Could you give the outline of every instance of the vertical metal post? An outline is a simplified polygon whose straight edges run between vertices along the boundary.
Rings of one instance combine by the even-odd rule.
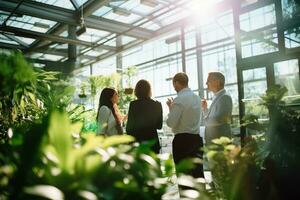
[[[118,73],[122,73],[123,68],[122,64],[123,66],[122,59],[122,55],[120,52],[118,55],[117,53],[116,60],[116,70]],[[117,49],[121,47],[122,45],[122,36],[118,36],[116,39],[116,45]],[[123,81],[121,81],[121,88],[123,85]],[[123,77],[122,78],[123,80]]]
[[[240,1],[232,1],[233,13],[234,32],[236,57],[237,79],[238,90],[239,110],[239,116],[240,124],[242,119],[245,114],[245,106],[242,100],[244,97],[243,79],[242,74],[242,65],[241,67],[242,60],[241,41],[240,21],[239,20],[241,4]],[[241,126],[240,129],[241,145],[244,145],[245,141],[246,130],[244,126]]]
[[[204,77],[203,72],[203,66],[202,53],[202,49],[201,44],[202,46],[201,34],[201,30],[200,26],[198,26],[195,28],[196,40],[196,50],[197,68],[198,86],[198,92],[200,97],[202,98],[204,97],[204,93],[203,78]]]
[[[279,51],[281,54],[285,54],[285,41],[284,37],[283,20],[282,5],[281,0],[275,0],[274,3],[275,3],[275,7],[276,23],[277,28],[278,44]]]
[[[300,79],[300,58],[298,58],[298,69],[299,81]]]
[[[267,64],[266,68],[267,80],[267,88],[268,88],[273,85],[275,84],[275,77],[274,68],[274,64],[270,63],[271,64]]]
[[[77,55],[77,46],[72,44],[68,44],[68,61],[66,66],[65,67],[64,72],[67,74],[71,73],[75,68]],[[76,32],[76,26],[70,25],[68,25],[68,37],[71,39],[77,39]]]
[[[92,77],[93,73],[93,66],[94,65],[90,64],[90,74]]]
[[[181,49],[182,65],[182,71],[185,72],[186,72],[186,61],[185,50],[186,52],[185,47],[185,39],[184,26],[181,26],[181,31],[180,35],[181,43]]]

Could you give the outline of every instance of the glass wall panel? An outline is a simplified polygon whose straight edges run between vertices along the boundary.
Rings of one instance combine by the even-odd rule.
[[[114,72],[116,72],[116,59],[115,57],[111,57],[111,58],[106,59],[98,62],[92,65],[92,71],[93,75],[108,75]]]
[[[227,93],[231,96],[233,104],[232,117],[232,133],[236,135],[237,134],[239,134],[239,127],[240,129],[239,120],[239,109],[238,92],[238,87],[237,83],[233,84],[226,84],[225,87]]]
[[[261,105],[262,102],[260,98],[265,92],[267,88],[266,73],[266,68],[264,67],[260,67],[262,68],[251,69],[243,71],[244,99],[242,99],[245,105],[245,113],[246,115],[250,115],[250,114],[258,116],[260,120],[264,120],[268,118],[268,112],[265,106]]]
[[[231,37],[234,35],[233,22],[233,17],[231,12],[228,13],[223,15],[215,18],[209,25],[201,26],[201,36],[202,44],[204,44],[212,42],[226,38]]]
[[[214,49],[209,51],[203,52],[203,85],[206,86],[206,82],[207,76],[210,71],[219,71],[223,73],[225,75],[226,79],[226,84],[235,83],[237,82],[236,68],[235,49],[233,45],[229,45],[231,46],[226,46],[219,48]]]
[[[275,63],[274,66],[275,80],[276,84],[284,85],[288,90],[288,92],[285,96],[285,100],[288,102],[293,102],[293,100],[300,97],[300,85],[299,68],[299,64],[297,59],[293,59],[295,60],[291,60],[280,62]]]
[[[263,31],[262,29],[261,31],[254,33],[246,34],[241,37],[242,55],[243,58],[259,55],[270,53],[277,51],[278,51],[278,39],[276,31],[276,28],[272,28]]]
[[[262,28],[272,24],[275,25],[276,21],[275,10],[275,6],[276,5],[272,4],[257,9],[240,15],[240,26],[241,30],[246,31],[246,32]]]
[[[289,49],[290,48],[300,47],[300,26],[293,28],[291,28],[289,29],[284,32],[285,43],[285,47]]]
[[[196,46],[196,35],[195,26],[192,26],[185,28],[185,48],[188,49],[192,48]]]
[[[163,96],[168,95],[175,92],[173,88],[171,79],[177,72],[182,71],[181,57],[177,56],[172,56],[167,58],[146,64],[138,67],[138,72],[136,76],[134,78],[134,83],[135,85],[137,81],[141,79],[145,79],[149,81],[151,83],[153,92],[153,96]]]
[[[196,51],[194,50],[190,52],[189,52],[187,56],[186,57],[186,72],[189,78],[189,87],[193,90],[198,90],[198,77],[197,64]]]
[[[174,53],[181,51],[181,45],[180,40],[176,40],[177,36],[179,36],[179,33],[180,32],[176,31],[164,37],[154,41],[152,41],[141,46],[135,48],[124,53],[122,58],[123,60],[123,66],[127,67],[130,66],[139,64],[145,62],[168,55]]]
[[[251,11],[240,15],[240,25],[242,53],[243,58],[264,54],[273,52],[278,51],[278,40],[276,24],[275,5],[271,4]]]

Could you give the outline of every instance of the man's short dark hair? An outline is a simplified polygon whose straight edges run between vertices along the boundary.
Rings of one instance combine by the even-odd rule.
[[[209,72],[209,75],[212,79],[217,80],[219,81],[221,89],[222,88],[224,88],[225,82],[225,76],[220,72]]]
[[[138,81],[135,87],[135,92],[134,90],[135,96],[139,99],[143,99],[150,98],[151,94],[151,86],[149,82],[146,80],[142,79]]]
[[[173,78],[173,82],[177,82],[181,85],[184,86],[188,86],[188,82],[189,80],[187,74],[183,72],[179,72],[181,73],[177,73]]]

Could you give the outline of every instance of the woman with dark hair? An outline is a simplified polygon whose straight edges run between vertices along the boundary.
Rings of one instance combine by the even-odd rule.
[[[139,143],[147,142],[151,140],[154,141],[154,145],[152,146],[152,150],[158,154],[160,150],[160,147],[157,130],[162,128],[162,106],[160,102],[151,99],[151,87],[149,82],[145,80],[140,80],[136,85],[134,93],[137,98],[137,100],[131,102],[129,108],[128,115],[128,119],[126,128],[126,132],[130,135],[134,136]]]
[[[118,95],[117,91],[111,88],[104,88],[101,93],[99,101],[99,105],[97,114],[97,118],[98,127],[97,134],[114,135],[121,134],[123,133],[122,126],[122,122],[127,118],[121,115],[117,106],[118,100]]]

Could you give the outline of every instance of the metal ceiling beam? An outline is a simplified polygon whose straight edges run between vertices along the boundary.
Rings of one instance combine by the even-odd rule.
[[[106,1],[92,0],[90,0],[83,5],[82,5],[85,18],[86,17],[88,13],[89,15],[93,13],[94,12],[93,9],[98,9],[102,6],[105,5]],[[47,31],[47,33],[54,35],[59,35],[65,31],[67,30],[67,25],[58,23]],[[42,41],[36,40],[30,47],[28,50],[29,52],[32,50],[37,48],[41,46],[45,46],[50,43],[47,41]],[[104,47],[101,49],[110,50],[115,50],[114,47],[113,47],[106,45],[101,46]],[[76,2],[77,3],[75,0],[71,0],[72,2]],[[78,4],[78,10],[80,7]],[[77,10],[77,13],[78,15],[78,11]]]
[[[87,1],[83,6],[82,4],[83,8],[83,13],[84,17],[88,17],[94,13],[96,11],[103,6],[108,5],[106,4],[110,4],[108,3],[112,1],[110,0],[91,0]]]
[[[7,21],[13,16],[15,12],[23,2],[25,0],[20,0],[22,1],[19,1],[16,7],[11,11],[10,12],[9,16],[5,19],[1,25],[2,26],[6,26]]]
[[[43,41],[38,41],[33,43],[29,48],[30,49],[26,49],[26,52],[30,52],[40,48],[40,47],[44,48],[46,46],[51,44],[51,41],[41,40]],[[50,34],[51,31],[51,35],[59,35],[65,31],[67,26],[66,25],[57,24],[54,28],[53,26],[51,30],[46,33],[49,34]],[[97,49],[112,51],[116,51],[116,47],[108,45],[103,45]]]
[[[131,10],[123,9],[127,12],[140,16],[147,19],[150,18],[154,17],[153,16],[153,15],[146,14],[141,11],[137,11],[132,9]],[[156,19],[155,19],[151,20],[151,21],[156,24],[160,27],[164,27],[163,26],[162,22]],[[110,5],[106,5],[109,7],[113,9],[119,9],[119,7],[118,6],[114,6],[109,4]]]
[[[46,6],[42,3],[33,1],[24,1],[20,6],[14,13],[32,16],[49,20],[54,21],[61,23],[73,25],[78,25],[78,12],[67,9],[51,5]],[[94,16],[90,16],[89,15],[102,6],[101,2],[107,2],[105,1],[92,1],[84,10],[84,15],[87,16],[84,20],[87,27],[92,28],[99,30],[103,30],[115,33],[121,33],[132,28],[134,26],[127,24],[112,20]],[[148,30],[144,28],[137,27],[127,32],[126,35],[133,37],[144,39],[150,39],[153,35],[153,31]],[[0,10],[11,12],[18,4],[18,0],[0,0]]]
[[[151,21],[152,21],[157,18],[164,15],[164,14],[168,13],[177,8],[184,5],[185,1],[179,3],[175,5],[174,4],[171,8],[164,10],[166,9],[162,9],[163,11],[156,15],[153,15],[151,18],[149,14],[149,18],[146,21],[142,20],[138,22],[135,22],[136,25],[132,26],[132,28],[124,32],[119,35],[118,34],[114,37],[108,39],[103,42],[96,45],[95,47],[101,46],[102,45],[114,39],[118,36],[123,35],[121,34],[126,35],[124,34],[130,31],[135,29],[134,28],[140,27],[141,26]],[[98,59],[103,56],[102,55],[96,58],[95,62],[89,62],[89,64],[92,64],[100,60]],[[121,48],[120,50],[119,48],[116,53],[118,54],[118,53],[122,52]],[[152,37],[148,39],[144,39],[146,42],[146,40],[153,39],[153,37]],[[103,55],[109,55],[110,57],[110,52],[106,54]],[[157,11],[158,12],[161,10]]]
[[[127,44],[119,47],[116,52],[111,52],[111,51],[101,55],[101,56],[95,58],[94,60],[86,62],[87,63],[83,63],[83,65],[89,65],[101,60],[107,58],[111,56],[117,55],[122,52],[126,50],[128,50],[135,47],[135,46],[140,45],[145,41],[137,40],[136,40],[131,42],[130,42]]]
[[[134,28],[133,28],[134,26],[116,21],[100,17],[91,16],[85,19],[86,27],[102,30],[119,34],[126,32],[124,35],[126,35],[137,38],[142,39],[149,39],[153,37],[154,32],[147,29],[138,27]],[[129,31],[127,33],[126,31],[130,29],[133,29]]]
[[[13,27],[5,26],[7,27],[0,27],[0,32],[4,32],[5,33],[10,32],[8,33],[13,33],[18,36],[25,37],[27,37],[35,39],[40,39],[52,41],[55,41],[59,43],[65,43],[77,45],[89,46],[93,46],[93,44],[92,43],[80,40],[66,38],[64,37],[47,34],[33,31],[27,30],[22,29]]]
[[[16,42],[22,46],[27,48],[30,46],[28,44],[15,37],[16,36],[8,34],[4,34],[2,35],[6,35],[4,36]]]
[[[55,35],[59,35],[63,33],[63,32],[67,30],[66,29],[67,26],[62,24],[56,24],[47,31],[47,34]],[[33,42],[27,50],[26,48],[26,52],[29,52],[41,47],[49,46],[51,43],[50,41],[42,40],[37,40]]]
[[[75,1],[77,0],[70,0],[71,3],[76,10],[80,9],[79,8],[79,6],[77,2]]]
[[[168,33],[177,29],[179,28],[177,27],[185,26],[192,23],[194,21],[190,19],[193,15],[192,14],[180,20],[170,24],[156,31],[155,32],[152,38],[149,38],[152,40],[160,36],[161,35]],[[142,44],[149,40],[149,39],[144,41],[126,45],[116,51],[115,53],[109,52],[98,57],[94,62],[88,62],[83,64],[86,65],[92,64],[97,61],[108,58],[108,57],[116,55],[126,50],[130,49],[134,47]],[[216,4],[214,9],[214,13],[221,13],[229,10],[232,9],[232,5],[234,2],[235,4],[237,0],[225,0],[221,2]]]
[[[23,50],[26,48],[24,46],[12,44],[1,42],[0,43],[0,50],[1,48],[8,49],[18,49]]]
[[[63,62],[57,61],[47,60],[32,58],[25,57],[26,59],[27,60],[32,63],[38,63],[46,65],[46,69],[48,67],[54,67],[54,65],[56,69],[61,69],[61,70],[69,64],[67,62]]]
[[[30,53],[40,53],[54,55],[66,57],[68,57],[68,50],[66,49],[44,49],[46,50],[39,49],[41,50],[37,50]],[[87,55],[84,55],[80,56],[81,58],[86,59],[92,60],[96,59],[96,57]]]

